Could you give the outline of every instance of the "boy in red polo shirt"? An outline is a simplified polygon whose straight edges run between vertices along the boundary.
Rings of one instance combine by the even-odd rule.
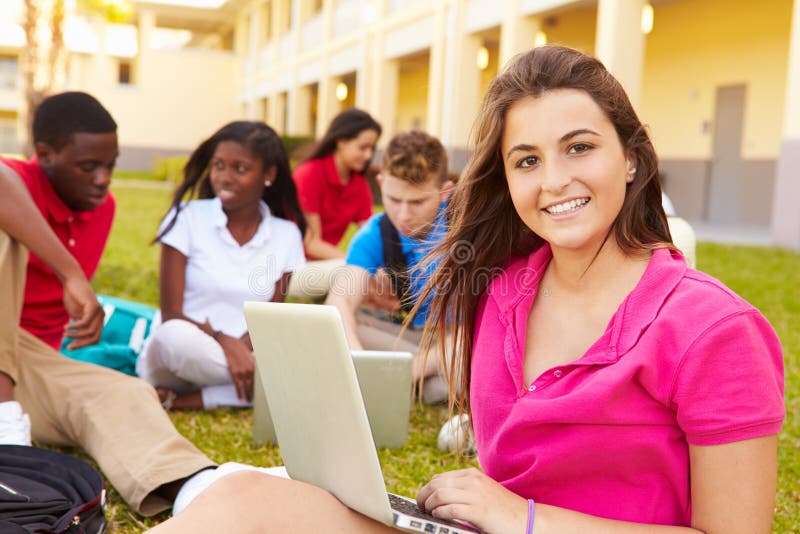
[[[104,316],[87,281],[96,269],[110,230],[115,204],[109,192],[110,176],[118,154],[116,123],[98,101],[84,93],[65,93],[45,99],[35,113],[33,130],[36,156],[28,162],[0,159],[0,299],[0,442],[26,442],[28,415],[32,435],[38,442],[81,447],[88,453],[131,507],[143,515],[152,515],[166,509],[189,477],[215,464],[178,433],[160,405],[154,390],[142,381],[103,367],[71,360],[55,352],[65,332],[73,339],[72,349],[91,344],[98,340]]]

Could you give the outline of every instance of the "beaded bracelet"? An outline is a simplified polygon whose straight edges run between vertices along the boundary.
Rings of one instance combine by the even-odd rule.
[[[528,513],[526,531],[527,534],[532,534],[533,532],[534,525],[535,503],[533,499],[528,499]]]

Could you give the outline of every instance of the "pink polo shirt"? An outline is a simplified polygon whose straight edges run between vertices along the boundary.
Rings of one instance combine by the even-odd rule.
[[[523,383],[523,359],[527,322],[539,279],[552,255],[547,245],[525,258],[513,261],[491,284],[479,305],[472,359],[470,396],[473,422],[481,465],[487,474],[517,494],[540,502],[607,518],[646,523],[689,526],[691,521],[690,469],[687,445],[715,445],[779,433],[784,416],[782,352],[774,331],[760,312],[714,278],[686,267],[683,257],[664,249],[655,251],[641,280],[612,317],[604,334],[576,361],[546,371],[531,384]]]

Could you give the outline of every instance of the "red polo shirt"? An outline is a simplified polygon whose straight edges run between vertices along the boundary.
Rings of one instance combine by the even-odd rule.
[[[350,223],[362,223],[372,215],[372,195],[366,179],[359,173],[351,172],[350,179],[346,185],[342,183],[335,166],[333,153],[325,158],[308,160],[299,165],[294,171],[293,176],[297,186],[300,205],[303,212],[318,214],[321,220],[322,239],[327,242],[336,245],[340,242]]]
[[[73,211],[59,198],[35,157],[28,161],[0,158],[2,162],[19,174],[26,186],[33,200],[58,238],[77,260],[87,278],[91,279],[97,268],[110,232],[115,209],[115,200],[110,193],[102,205],[92,211]],[[28,261],[23,306],[20,323],[23,328],[58,350],[62,341],[63,329],[69,318],[63,303],[63,286],[56,274],[36,256],[31,253]]]

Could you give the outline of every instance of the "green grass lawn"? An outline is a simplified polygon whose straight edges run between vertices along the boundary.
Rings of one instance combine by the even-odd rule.
[[[697,250],[698,267],[720,279],[760,309],[775,327],[784,347],[786,370],[786,396],[787,418],[779,442],[779,483],[774,531],[782,533],[800,532],[800,365],[800,276],[800,255],[779,250],[700,243]],[[119,179],[114,187],[117,203],[117,217],[107,249],[93,284],[96,291],[158,305],[158,247],[149,244],[169,203],[169,189],[130,187]],[[379,455],[389,491],[411,495],[436,472],[461,467],[465,462],[453,456],[441,453],[436,449],[436,436],[447,415],[445,408],[415,406],[412,415],[412,434],[407,446],[395,451],[381,450]],[[281,464],[279,452],[273,447],[254,447],[251,442],[252,410],[218,410],[208,413],[172,413],[171,417],[179,431],[217,462],[236,461],[266,466]],[[112,531],[126,533],[139,532],[168,518],[167,513],[146,520],[133,513],[112,489],[110,493],[110,518]]]

